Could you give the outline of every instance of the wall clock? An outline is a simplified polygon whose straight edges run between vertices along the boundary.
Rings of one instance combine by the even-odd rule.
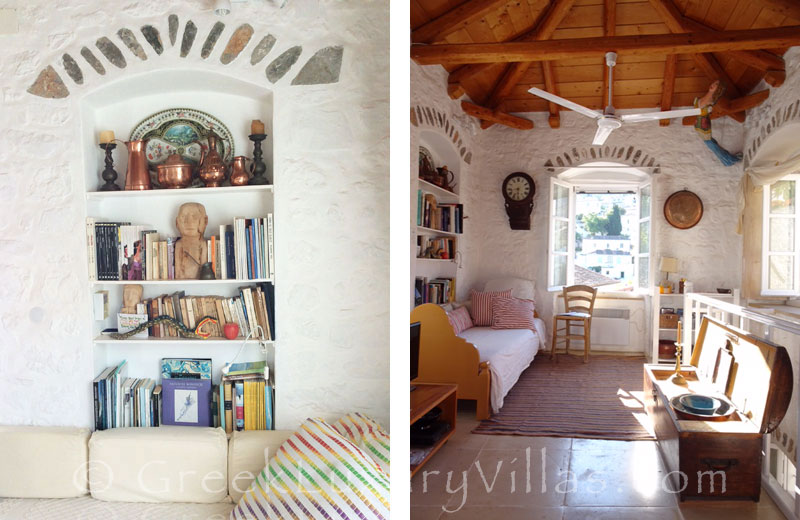
[[[535,192],[535,185],[533,180],[528,174],[521,172],[515,172],[508,175],[503,182],[502,187],[502,193],[505,199],[505,208],[508,216],[511,229],[516,230],[530,230],[530,218],[533,207],[533,199]]]

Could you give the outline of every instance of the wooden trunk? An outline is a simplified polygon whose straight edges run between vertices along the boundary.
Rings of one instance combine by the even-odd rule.
[[[678,386],[669,381],[675,369],[666,365],[645,365],[644,372],[645,407],[653,422],[658,445],[669,474],[667,489],[679,493],[681,501],[690,498],[717,499],[744,499],[759,500],[761,485],[762,447],[763,435],[775,429],[780,423],[788,407],[792,391],[792,370],[788,352],[783,348],[711,319],[704,318],[699,331],[690,366],[681,368],[689,386]],[[723,421],[698,418],[674,409],[670,399],[685,393],[722,394],[734,405],[735,411]]]

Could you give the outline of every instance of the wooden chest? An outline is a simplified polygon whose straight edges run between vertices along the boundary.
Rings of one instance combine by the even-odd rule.
[[[703,318],[689,367],[682,367],[682,372],[688,382],[688,387],[675,385],[670,380],[675,366],[645,364],[644,373],[645,406],[653,423],[660,451],[669,473],[669,480],[663,483],[668,490],[678,493],[682,501],[688,498],[719,499],[746,499],[759,500],[761,485],[762,447],[763,435],[778,427],[789,405],[792,391],[792,367],[787,351],[781,347],[709,318]],[[722,420],[710,420],[676,410],[669,401],[685,393],[725,396],[734,408],[734,412]]]

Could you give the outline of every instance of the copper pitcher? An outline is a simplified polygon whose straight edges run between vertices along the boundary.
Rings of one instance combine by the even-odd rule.
[[[146,140],[132,140],[124,142],[129,152],[126,179],[125,186],[125,190],[150,190],[152,187],[146,154]]]
[[[201,156],[198,171],[199,178],[205,183],[206,187],[219,187],[225,178],[226,167],[222,160],[222,158],[217,150],[217,142],[221,139],[211,130],[207,136],[208,146],[208,152],[203,148],[201,152]]]
[[[235,156],[230,167],[230,184],[233,186],[238,186],[247,185],[249,180],[249,176],[245,165],[246,157],[244,156]]]

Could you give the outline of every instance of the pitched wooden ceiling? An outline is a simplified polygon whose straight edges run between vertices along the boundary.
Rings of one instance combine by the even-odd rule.
[[[611,46],[596,51],[613,51],[619,37],[638,36],[641,42],[659,39],[646,36],[673,34],[694,33],[725,40],[726,32],[785,27],[789,38],[775,39],[741,49],[687,54],[672,54],[660,50],[646,55],[620,53],[613,77],[613,106],[619,109],[654,108],[666,109],[692,105],[694,99],[706,92],[711,82],[718,78],[726,87],[726,96],[717,107],[716,116],[728,115],[744,122],[744,110],[765,100],[769,91],[747,96],[762,79],[778,87],[786,77],[782,56],[786,46],[775,48],[775,43],[800,45],[800,2],[791,0],[411,0],[412,57],[420,46],[441,47],[443,54],[426,63],[442,63],[450,73],[448,90],[453,99],[467,94],[475,104],[464,103],[465,111],[482,118],[484,129],[496,121],[518,127],[508,113],[550,111],[550,126],[558,127],[561,107],[528,93],[529,88],[538,87],[590,108],[602,110],[607,103],[607,70],[603,56],[574,57],[549,61],[516,62],[501,53],[500,45],[485,47],[498,50],[498,63],[479,63],[445,57],[446,44],[491,44],[553,40],[571,40],[602,37]],[[686,118],[683,124],[693,124],[694,118]]]

